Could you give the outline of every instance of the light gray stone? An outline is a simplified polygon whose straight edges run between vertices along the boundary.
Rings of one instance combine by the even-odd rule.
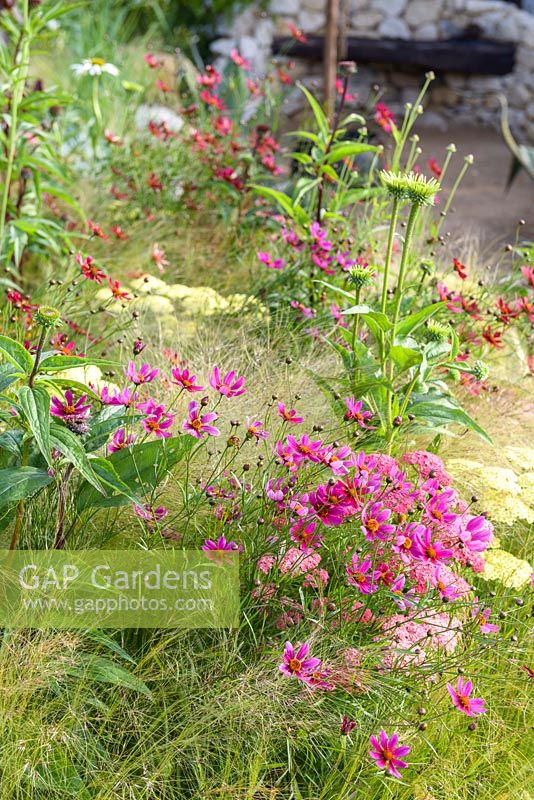
[[[414,39],[421,41],[433,41],[438,39],[439,34],[438,25],[434,23],[426,23],[415,29],[414,34]]]
[[[381,11],[370,10],[369,11],[357,12],[351,16],[350,26],[354,31],[372,29],[376,28],[380,23],[384,17]]]
[[[406,11],[405,18],[408,24],[415,27],[428,22],[435,22],[439,19],[442,4],[440,0],[412,0]]]
[[[299,27],[306,33],[313,33],[318,31],[324,27],[325,23],[325,13],[308,11],[301,9],[299,13]]]
[[[235,48],[236,44],[235,40],[228,38],[222,38],[218,39],[211,43],[210,48],[212,53],[221,56],[229,57],[232,50]]]
[[[432,104],[435,105],[447,107],[455,107],[458,101],[458,93],[448,86],[437,86],[430,89],[430,96]]]
[[[527,117],[531,120],[534,120],[534,101],[530,103],[529,104],[526,109],[526,113]]]
[[[523,109],[533,97],[533,87],[529,88],[523,84],[515,83],[510,86],[507,92],[507,97],[508,101],[511,106],[516,106]]]
[[[300,4],[299,0],[271,0],[269,9],[271,13],[276,14],[290,15],[297,14],[299,10]]]
[[[326,13],[326,3],[322,0],[301,0],[298,3],[299,7],[305,10],[316,12]]]
[[[521,46],[517,48],[516,61],[518,66],[530,71],[534,71],[534,49],[530,47]]]
[[[444,115],[434,111],[427,111],[419,118],[418,125],[419,127],[437,130],[444,132],[447,130],[447,124]]]
[[[389,16],[400,16],[407,6],[408,0],[371,0],[371,7],[382,12],[383,12]]]
[[[495,12],[509,13],[514,10],[511,9],[509,3],[504,2],[501,0],[465,0],[463,6],[467,12],[471,14],[480,15]]]
[[[410,30],[404,20],[396,17],[387,17],[378,25],[378,32],[385,38],[410,39]]]
[[[528,122],[525,126],[525,144],[530,145],[534,145],[534,122]]]

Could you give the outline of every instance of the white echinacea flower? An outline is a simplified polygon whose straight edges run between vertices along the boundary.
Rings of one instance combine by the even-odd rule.
[[[95,57],[96,58],[85,59],[79,64],[72,64],[71,67],[76,76],[88,75],[97,76],[107,73],[113,76],[119,76],[119,71],[117,67],[101,58]]]

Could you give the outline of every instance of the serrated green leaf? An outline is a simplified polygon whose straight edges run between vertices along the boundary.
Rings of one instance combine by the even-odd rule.
[[[22,499],[28,498],[40,489],[48,485],[53,480],[46,470],[38,469],[34,467],[26,466],[0,470],[0,508],[17,502]]]
[[[0,335],[0,354],[23,373],[30,374],[33,367],[33,359],[31,355],[21,344],[7,336]]]
[[[78,471],[101,495],[105,495],[105,491],[88,458],[80,439],[76,435],[66,428],[56,423],[52,423],[50,430],[50,437],[53,447],[60,451],[69,463],[73,464]]]
[[[410,315],[399,322],[396,327],[396,335],[400,338],[406,337],[410,333],[422,324],[439,310],[445,306],[444,302],[438,302],[428,306],[421,310]]]
[[[50,398],[47,392],[41,387],[37,387],[22,386],[18,393],[18,397],[20,408],[29,426],[40,452],[43,456],[50,467],[52,465],[50,431]]]

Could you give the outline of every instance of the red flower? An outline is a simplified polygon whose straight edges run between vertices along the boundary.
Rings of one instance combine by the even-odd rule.
[[[224,104],[221,100],[217,95],[211,93],[208,89],[203,89],[199,95],[200,99],[208,105],[222,111],[225,108]]]
[[[523,275],[534,289],[534,269],[529,266],[525,265],[521,267],[521,271]]]
[[[157,175],[153,171],[149,176],[147,180],[148,186],[155,192],[159,192],[163,190],[163,184]]]
[[[160,79],[156,79],[155,84],[156,88],[164,93],[170,93],[173,91],[172,88],[167,83]]]
[[[251,63],[245,58],[241,55],[239,53],[236,49],[232,49],[230,56],[232,61],[239,67],[245,70],[249,70],[251,67]]]
[[[92,234],[104,240],[108,240],[108,237],[103,231],[101,227],[90,219],[88,219],[87,224]]]
[[[163,60],[159,59],[152,53],[148,53],[144,55],[144,60],[150,69],[155,69],[159,68],[163,66]]]
[[[91,255],[84,258],[81,254],[77,254],[75,258],[79,265],[84,276],[90,280],[95,282],[101,284],[104,278],[106,278],[106,273],[94,264]]]
[[[468,277],[467,272],[467,267],[461,263],[457,258],[453,258],[453,265],[455,271],[462,280],[464,280]]]
[[[129,301],[133,298],[125,291],[121,288],[119,281],[115,280],[108,276],[108,283],[113,296],[117,299]]]
[[[123,146],[123,140],[121,139],[111,131],[106,129],[104,135],[107,141],[111,144],[118,146]]]
[[[482,332],[482,335],[485,341],[486,341],[491,345],[498,349],[503,347],[502,337],[502,333],[498,331],[492,331],[491,326],[487,325]]]
[[[380,102],[375,104],[375,113],[374,118],[377,123],[386,133],[390,133],[392,129],[392,125],[395,125],[395,119],[393,114],[385,104]]]
[[[292,23],[288,23],[288,28],[291,36],[297,41],[301,43],[307,43],[308,39],[306,35],[298,28]]]
[[[127,240],[129,238],[128,237],[120,226],[111,226],[111,231],[117,239],[123,240]]]
[[[431,171],[438,179],[441,177],[442,173],[442,169],[434,158],[430,158],[427,163],[428,166]]]

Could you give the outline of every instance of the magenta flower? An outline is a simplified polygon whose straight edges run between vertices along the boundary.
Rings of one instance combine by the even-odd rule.
[[[101,403],[108,405],[121,405],[127,407],[131,407],[136,399],[137,395],[127,388],[122,390],[115,389],[111,394],[108,387],[104,386],[101,391]]]
[[[460,538],[467,548],[474,552],[484,552],[488,547],[492,537],[492,526],[485,517],[481,515],[470,519],[465,528],[460,534]]]
[[[411,749],[408,745],[398,745],[398,734],[394,733],[391,737],[388,737],[385,731],[381,730],[378,736],[371,736],[370,741],[372,748],[369,754],[371,758],[375,760],[376,764],[380,769],[384,769],[396,778],[400,778],[401,776],[398,770],[406,768],[409,765],[402,758],[410,753]]]
[[[297,415],[297,412],[293,409],[288,410],[282,402],[278,402],[278,412],[280,417],[286,422],[293,424],[299,424],[303,422],[304,418]]]
[[[465,681],[459,676],[456,689],[449,683],[447,683],[447,689],[453,701],[454,706],[460,711],[468,716],[473,716],[487,712],[482,698],[472,698],[471,695],[473,688],[473,683],[469,680]]]
[[[133,508],[135,513],[138,517],[152,526],[164,519],[168,514],[168,509],[163,506],[153,508],[148,504],[141,506],[134,504]]]
[[[146,363],[142,364],[141,368],[138,371],[133,361],[130,361],[125,371],[125,375],[136,385],[140,385],[152,382],[156,378],[159,373],[159,369],[155,368],[153,369]]]
[[[246,390],[244,386],[244,376],[236,377],[235,369],[229,372],[222,378],[220,371],[218,367],[214,367],[213,371],[209,378],[209,382],[210,386],[224,396],[229,398],[239,396],[245,393]]]
[[[340,726],[340,733],[345,736],[349,735],[356,726],[356,722],[352,719],[351,719],[345,714],[343,714]]]
[[[204,391],[205,387],[201,386],[196,383],[196,375],[191,374],[188,369],[180,370],[179,366],[171,370],[172,378],[172,382],[180,386],[187,391],[191,393],[195,392]]]
[[[269,437],[269,432],[264,429],[264,422],[247,418],[247,427],[246,434],[247,438],[251,439],[255,439],[256,441],[263,440]]]
[[[438,563],[435,568],[430,580],[431,585],[437,589],[441,599],[444,600],[453,601],[462,595],[459,591],[454,582],[455,576],[449,569]]]
[[[203,434],[214,436],[218,436],[221,430],[209,424],[219,418],[215,412],[210,412],[200,415],[198,402],[192,400],[189,404],[189,418],[183,422],[182,429],[196,438],[201,438]]]
[[[357,588],[363,594],[370,594],[375,592],[378,587],[373,581],[374,575],[371,559],[366,559],[360,562],[358,558],[358,554],[354,553],[351,560],[351,563],[346,565],[347,582]]]
[[[347,514],[348,508],[343,494],[345,485],[339,482],[333,486],[323,485],[319,485],[315,491],[309,493],[308,497],[308,501],[317,517],[327,526],[338,526],[342,524]]]
[[[147,433],[155,435],[158,438],[168,438],[172,436],[171,429],[174,422],[174,416],[166,413],[159,413],[161,414],[147,416],[141,423]]]
[[[295,462],[299,464],[306,460],[318,463],[321,461],[321,454],[322,444],[321,440],[312,441],[307,434],[303,434],[299,441],[292,435],[287,435],[286,446],[289,453],[293,455]]]
[[[286,641],[283,657],[283,661],[279,668],[282,673],[288,677],[295,677],[308,685],[312,679],[314,672],[321,667],[322,663],[320,659],[313,657],[307,657],[311,646],[307,643],[302,643],[296,652],[291,642]]]
[[[435,494],[426,505],[425,512],[431,520],[440,524],[447,525],[451,524],[457,519],[457,515],[451,511],[449,503],[453,501],[454,494],[453,490],[445,490],[439,494]]]
[[[346,397],[344,401],[346,405],[347,409],[343,418],[347,421],[354,421],[363,429],[369,429],[371,426],[367,424],[373,418],[373,414],[369,411],[363,409],[363,401],[360,400],[356,401],[353,395],[352,397]]]
[[[225,537],[221,536],[215,541],[207,538],[200,549],[207,552],[216,551],[240,551],[243,549],[236,542],[231,540],[227,541]]]
[[[91,405],[85,403],[88,396],[84,394],[75,402],[73,393],[70,389],[65,391],[65,402],[56,396],[51,397],[50,412],[52,416],[67,420],[74,420],[78,421],[86,419],[90,414]]]
[[[130,446],[136,442],[136,436],[133,434],[126,435],[125,429],[121,428],[115,432],[109,445],[109,452],[116,452]]]
[[[317,526],[315,522],[306,522],[305,520],[295,523],[290,529],[290,536],[291,540],[299,545],[300,550],[304,553],[310,553],[312,550],[320,547],[322,542],[322,534],[316,531]]]
[[[282,259],[278,258],[272,258],[269,252],[258,251],[257,254],[258,259],[269,268],[277,270],[284,269],[285,263]]]
[[[453,555],[453,551],[444,547],[438,542],[432,541],[432,532],[426,527],[423,532],[416,533],[413,540],[411,552],[414,558],[425,561],[429,561],[435,564],[450,559]]]
[[[472,611],[472,616],[479,626],[481,633],[486,634],[493,633],[497,633],[499,629],[498,625],[488,622],[491,612],[491,608],[482,609],[474,604]],[[475,604],[479,601],[475,596]]]
[[[372,542],[375,539],[386,540],[395,533],[395,525],[385,522],[390,518],[392,511],[388,508],[382,507],[380,502],[376,502],[371,505],[364,506],[361,519],[362,523],[362,531],[367,539]]]

